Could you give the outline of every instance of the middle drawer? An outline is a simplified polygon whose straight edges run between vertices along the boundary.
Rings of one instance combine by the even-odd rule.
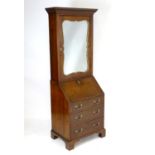
[[[95,118],[102,117],[103,115],[103,108],[101,104],[100,106],[96,107],[97,106],[89,108],[88,110],[79,112],[80,113],[75,113],[71,114],[71,120],[72,124],[76,123],[80,123],[84,121],[91,120]]]

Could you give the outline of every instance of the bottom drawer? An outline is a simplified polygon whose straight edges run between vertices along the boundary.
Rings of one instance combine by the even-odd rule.
[[[90,133],[92,133],[102,128],[103,128],[103,118],[98,118],[100,119],[91,120],[93,121],[84,122],[84,123],[77,126],[76,125],[72,127],[71,132],[71,137],[74,138],[81,137],[86,135]]]

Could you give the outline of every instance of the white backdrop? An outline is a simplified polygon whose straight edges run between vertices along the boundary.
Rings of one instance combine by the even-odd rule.
[[[25,109],[25,154],[64,154],[68,154],[64,144],[60,139],[54,141],[50,139],[49,133],[50,129],[50,101],[49,82],[50,78],[49,57],[48,15],[45,10],[46,7],[62,6],[73,7],[78,7],[97,8],[98,10],[94,16],[94,74],[105,93],[105,126],[107,130],[107,134],[106,138],[101,139],[96,136],[92,136],[83,140],[77,144],[74,150],[69,153],[74,154],[84,153],[95,154],[102,154],[111,155],[115,154],[124,155],[139,154],[143,155],[147,154],[151,155],[155,154],[155,95],[155,8],[155,4],[154,0],[79,0],[43,0],[25,0]]]

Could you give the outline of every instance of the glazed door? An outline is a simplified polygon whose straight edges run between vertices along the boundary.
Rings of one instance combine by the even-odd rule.
[[[91,18],[87,16],[86,17],[72,16],[60,16],[59,19],[59,26],[60,30],[59,35],[60,36],[59,41],[59,46],[58,55],[60,64],[59,67],[59,73],[60,81],[64,81],[83,77],[90,76],[92,73],[92,44],[93,46],[92,39],[92,29]]]

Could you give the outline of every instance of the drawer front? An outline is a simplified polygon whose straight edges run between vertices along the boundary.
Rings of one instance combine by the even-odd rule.
[[[101,106],[94,106],[90,108],[86,111],[82,111],[74,114],[71,114],[71,123],[74,124],[80,123],[85,121],[92,120],[96,118],[102,117],[103,115],[103,106],[99,105]]]
[[[82,101],[76,102],[71,104],[71,112],[77,112],[88,109],[90,107],[94,106],[98,106],[103,105],[103,97],[102,96],[98,96],[96,97],[92,97],[94,98],[84,100]]]
[[[100,119],[91,120],[93,121],[88,121],[82,124],[77,126],[78,125],[73,126],[71,130],[71,135],[72,139],[87,135],[88,134],[95,132],[98,130],[103,128],[103,118],[98,118]]]

